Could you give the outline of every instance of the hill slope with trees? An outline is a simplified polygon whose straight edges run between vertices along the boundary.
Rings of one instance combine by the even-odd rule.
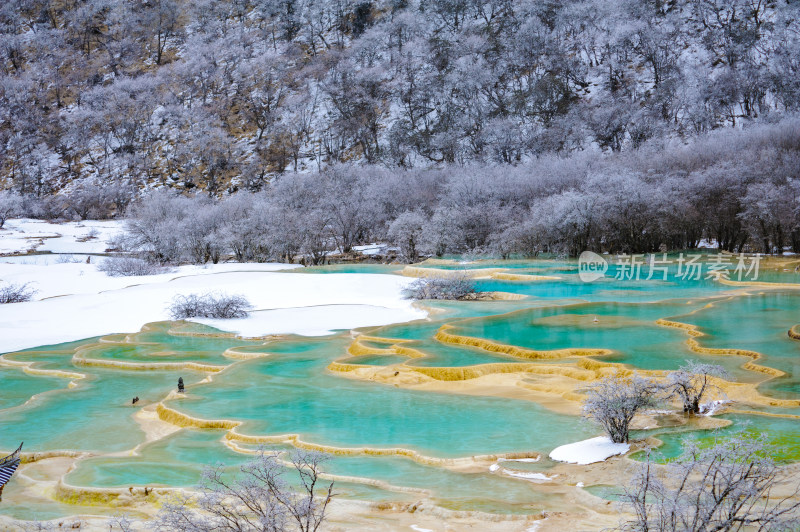
[[[686,139],[709,131],[777,117],[800,107],[800,3],[786,0],[624,0],[620,2],[516,0],[132,0],[9,0],[0,7],[0,173],[5,187],[41,196],[84,180],[138,187],[161,184],[185,190],[201,189],[215,195],[231,189],[259,190],[270,179],[285,172],[319,171],[343,161],[405,169],[472,164],[518,165],[552,153],[562,157],[587,150],[613,152],[635,149],[654,139]]]

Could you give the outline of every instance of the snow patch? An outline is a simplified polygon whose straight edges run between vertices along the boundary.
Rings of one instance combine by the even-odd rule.
[[[719,247],[718,243],[716,239],[702,239],[698,242],[697,249],[718,249]]]
[[[534,524],[528,528],[527,528],[525,532],[537,532],[542,524],[548,519],[542,519],[534,522]]]
[[[424,528],[414,524],[410,526],[411,529],[417,532],[434,532],[433,530]]]
[[[723,409],[725,405],[732,403],[730,400],[715,400],[707,403],[701,404],[700,409],[700,413],[705,416],[712,416],[716,414]]]
[[[109,245],[109,241],[123,229],[124,222],[119,220],[70,222],[55,224],[40,220],[26,219],[11,219],[6,221],[3,228],[0,232],[0,254],[25,253],[30,251],[58,253],[86,253],[93,254],[105,252]]]
[[[556,461],[585,465],[598,462],[602,462],[612,456],[624,454],[630,450],[630,445],[622,443],[614,443],[607,437],[601,436],[561,446],[553,450],[550,454],[550,458]]]
[[[545,481],[549,481],[554,479],[557,475],[552,476],[554,477],[549,477],[541,473],[531,472],[516,471],[503,468],[502,473],[509,476],[528,480]]]
[[[279,334],[289,330],[296,334],[304,336],[321,336],[329,334],[333,331],[353,328],[352,323],[358,323],[358,327],[376,326],[404,321],[408,321],[409,315],[406,309],[390,308],[372,305],[341,305],[334,304],[309,307],[283,308],[257,311],[251,312],[248,318],[234,320],[193,318],[189,320],[235,333],[245,338],[259,337],[270,334]]]
[[[306,274],[273,271],[288,268],[285,264],[222,264],[205,267],[183,266],[168,273],[138,277],[108,277],[93,264],[77,263],[40,264],[0,263],[0,280],[17,284],[27,283],[38,291],[33,302],[0,305],[0,353],[77,340],[113,333],[137,332],[145,323],[170,319],[168,308],[172,299],[179,294],[215,292],[244,295],[255,308],[250,317],[240,320],[195,320],[218,328],[252,337],[274,334],[324,335],[336,330],[403,322],[426,317],[427,313],[413,307],[411,302],[403,298],[402,292],[413,279],[381,274]]]
[[[357,246],[353,246],[352,249],[366,256],[382,255],[386,253],[387,247],[385,244],[368,244],[370,245]]]

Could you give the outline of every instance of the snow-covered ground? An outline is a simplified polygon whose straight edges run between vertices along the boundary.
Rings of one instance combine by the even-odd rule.
[[[402,298],[402,290],[413,280],[391,275],[278,273],[273,270],[286,268],[285,264],[221,264],[205,268],[190,266],[175,269],[172,273],[140,277],[108,277],[92,263],[39,265],[0,264],[0,279],[16,283],[27,282],[39,291],[32,302],[0,305],[0,352],[81,339],[104,334],[138,331],[144,323],[169,319],[168,307],[173,297],[179,294],[214,292],[245,295],[255,308],[250,317],[240,320],[195,320],[224,330],[251,336],[290,333],[309,335],[327,334],[334,330],[401,322],[425,317],[426,313],[412,307],[411,302]]]
[[[0,255],[24,253],[33,251],[59,253],[102,253],[106,251],[110,239],[121,231],[123,222],[115,220],[71,222],[55,224],[40,220],[24,219],[9,219],[0,230]]]
[[[628,453],[630,448],[630,444],[625,444],[613,443],[608,437],[602,436],[560,446],[553,450],[549,455],[552,460],[583,465],[604,461],[612,456]]]
[[[195,321],[249,337],[276,334],[325,335],[335,330],[402,322],[425,317],[426,313],[413,307],[411,301],[403,299],[402,292],[414,279],[391,275],[363,274],[324,274],[276,272],[299,267],[282,264],[242,264],[232,263],[204,266],[182,266],[157,275],[134,277],[110,277],[98,270],[98,264],[107,258],[94,257],[88,265],[83,258],[78,262],[62,262],[54,254],[0,259],[0,283],[26,284],[37,291],[31,302],[0,305],[0,353],[114,333],[137,332],[145,323],[169,319],[168,307],[175,295],[212,292],[244,295],[255,308],[248,318],[237,320],[199,319]],[[92,253],[105,248],[107,238],[118,231],[118,226],[108,225],[94,241],[91,248],[78,240],[91,229],[88,223],[79,228],[77,224],[53,225],[49,234],[59,234],[50,247],[65,253]],[[0,247],[11,248],[7,241],[18,242],[22,227],[28,235],[42,222],[13,220],[6,223],[12,229],[0,231]]]

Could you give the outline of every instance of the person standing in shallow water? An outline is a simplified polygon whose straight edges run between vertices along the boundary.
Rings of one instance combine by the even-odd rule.
[[[183,393],[185,392],[184,383],[182,377],[179,377],[178,382],[178,391],[179,393]]]

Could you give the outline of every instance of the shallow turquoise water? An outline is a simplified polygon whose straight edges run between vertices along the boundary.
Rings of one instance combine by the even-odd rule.
[[[800,395],[800,371],[800,342],[789,337],[787,333],[791,327],[800,323],[800,291],[772,291],[739,296],[730,300],[723,300],[715,303],[712,307],[703,309],[692,315],[675,317],[677,320],[696,325],[707,335],[698,340],[704,346],[715,348],[735,348],[756,351],[765,356],[759,363],[787,372],[788,377],[769,382],[762,386],[762,390],[768,391],[775,395],[791,397]]]
[[[247,457],[224,447],[222,430],[181,430],[167,438],[142,446],[139,457],[127,453],[146,439],[134,416],[140,406],[162,401],[181,376],[187,382],[187,398],[168,401],[169,406],[194,417],[243,421],[239,432],[258,435],[299,434],[304,441],[343,447],[404,447],[435,457],[457,457],[513,451],[549,453],[556,446],[600,434],[597,428],[527,401],[407,390],[379,383],[351,380],[325,369],[334,360],[365,365],[456,366],[520,361],[513,357],[464,346],[441,344],[434,336],[445,323],[452,326],[448,332],[540,350],[580,347],[612,350],[613,354],[595,358],[647,369],[675,369],[689,359],[724,364],[739,381],[757,382],[764,377],[738,368],[746,358],[697,355],[688,349],[686,331],[656,325],[660,317],[696,325],[707,335],[698,339],[702,346],[756,350],[766,355],[760,363],[786,371],[788,376],[761,384],[761,392],[785,398],[800,398],[800,342],[787,337],[787,328],[800,323],[800,291],[749,289],[747,294],[709,280],[683,282],[602,280],[588,285],[578,279],[574,261],[476,261],[467,268],[506,267],[520,273],[563,276],[555,281],[477,281],[480,290],[511,292],[529,296],[521,301],[463,302],[429,302],[438,311],[428,320],[362,329],[367,335],[411,341],[402,345],[425,352],[426,359],[393,355],[347,356],[351,336],[348,332],[317,338],[294,337],[265,343],[213,337],[169,334],[171,329],[204,334],[214,331],[205,326],[155,323],[143,333],[108,336],[117,343],[98,344],[95,339],[23,351],[8,357],[37,363],[37,367],[87,374],[74,389],[66,389],[70,379],[25,375],[20,369],[0,366],[0,449],[12,449],[23,439],[29,451],[67,449],[91,451],[101,455],[81,461],[65,480],[76,485],[111,487],[139,485],[191,486],[198,483],[203,466],[220,461],[235,470]],[[375,479],[397,486],[430,489],[436,502],[446,508],[504,513],[531,513],[563,507],[567,502],[526,481],[480,472],[458,473],[397,457],[351,456],[333,458],[326,466],[331,473]],[[797,420],[729,413],[733,426],[720,432],[725,435],[748,425],[753,432],[766,431],[784,450],[781,459],[800,460]],[[207,374],[183,370],[126,371],[76,365],[72,357],[78,349],[85,357],[130,362],[194,362],[231,366],[208,383],[199,383]],[[418,496],[352,482],[337,483],[343,496],[373,501],[409,501]],[[680,453],[682,437],[709,439],[712,433],[681,428],[640,432],[637,436],[654,435],[665,442],[661,450],[668,459]],[[3,503],[0,514],[45,518],[73,513],[68,505],[37,502],[37,508]],[[343,265],[302,271],[383,273],[400,270],[401,266]],[[229,348],[272,356],[237,362],[222,355]],[[760,280],[797,281],[797,275],[763,271]],[[545,472],[553,464],[545,459],[537,463],[506,466]],[[800,413],[800,408],[761,407],[765,413]],[[384,348],[391,344],[364,341],[369,347]],[[129,404],[133,395],[142,399],[136,408]],[[612,488],[589,487],[600,493]],[[465,265],[444,265],[452,270]],[[101,456],[113,452],[124,456]]]
[[[418,464],[403,458],[387,457],[336,457],[329,458],[324,469],[331,474],[379,480],[390,485],[384,488],[337,480],[337,493],[344,488],[347,495],[376,500],[397,499],[397,493],[389,486],[433,490],[437,495],[437,503],[453,509],[501,509],[505,513],[531,512],[542,508],[541,497],[529,484],[490,474],[490,472],[463,474]],[[209,464],[222,463],[231,475],[251,457],[233,452],[219,443],[224,431],[184,429],[162,440],[146,446],[141,450],[141,456],[114,458],[99,457],[86,459],[64,478],[67,483],[79,486],[117,487],[140,486],[195,486],[200,482],[203,468]],[[285,446],[271,446],[263,449],[267,452],[289,452]],[[290,480],[293,474],[287,469],[286,476]],[[362,493],[352,493],[356,488]]]
[[[66,386],[66,382],[62,379],[47,377],[27,375],[18,369],[0,366],[0,381],[3,387],[0,396],[0,410],[15,407],[23,404],[27,401],[34,395],[64,387]]]
[[[70,484],[80,486],[115,487],[138,486],[194,486],[200,482],[203,467],[220,462],[232,467],[245,463],[250,457],[234,452],[221,444],[223,431],[186,429],[144,447],[139,456],[121,458],[100,457],[87,459],[81,462],[79,467],[65,477],[65,481]]]
[[[249,434],[276,434],[299,433],[303,440],[335,446],[352,447],[363,446],[412,448],[429,455],[453,457],[496,452],[523,451],[548,451],[554,447],[592,433],[589,427],[560,423],[560,416],[529,402],[483,397],[464,397],[452,394],[415,392],[384,385],[355,381],[324,373],[324,369],[330,362],[329,345],[322,345],[318,349],[291,356],[283,355],[245,362],[216,377],[212,384],[194,387],[190,398],[167,404],[193,416],[208,419],[234,419],[246,421],[239,431]],[[242,387],[242,381],[258,382],[258,386]],[[347,344],[340,340],[342,352]]]
[[[681,364],[684,360],[697,357],[685,344],[686,332],[657,325],[655,320],[682,310],[700,307],[702,303],[687,304],[683,299],[655,304],[640,304],[611,302],[527,309],[505,315],[480,319],[473,319],[457,322],[449,332],[537,350],[555,350],[568,348],[609,349],[614,351],[614,355],[602,356],[602,360],[628,363],[644,369],[669,369]]]

